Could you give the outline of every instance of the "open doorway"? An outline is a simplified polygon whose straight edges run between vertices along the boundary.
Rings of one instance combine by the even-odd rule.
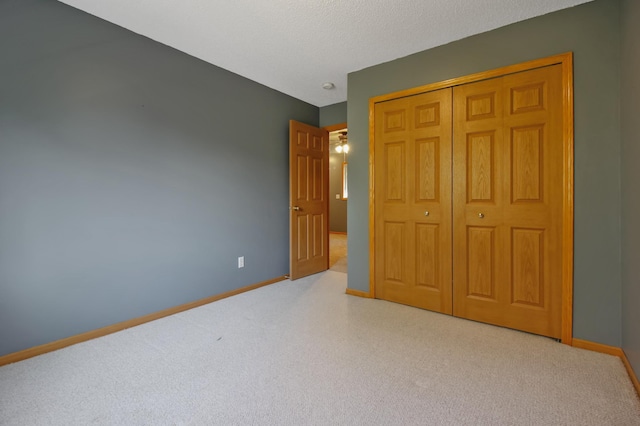
[[[348,161],[349,149],[347,128],[345,124],[328,127],[330,148],[329,157],[329,230],[329,269],[334,271],[347,273],[347,214],[348,192]]]

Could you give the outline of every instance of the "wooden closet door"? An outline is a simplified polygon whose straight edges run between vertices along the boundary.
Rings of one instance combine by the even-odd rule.
[[[561,336],[562,236],[562,171],[563,165],[561,65],[554,65],[454,88],[454,196],[453,203],[454,225],[454,315],[461,317],[557,338]]]
[[[451,261],[451,142],[452,90],[449,88],[375,104],[375,172],[374,189],[375,205],[374,209],[375,227],[375,285],[376,297],[417,307],[450,314],[452,310]]]

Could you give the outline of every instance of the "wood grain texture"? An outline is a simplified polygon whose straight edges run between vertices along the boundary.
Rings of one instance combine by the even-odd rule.
[[[375,295],[375,278],[376,262],[374,250],[376,243],[375,223],[377,219],[374,210],[375,201],[376,125],[375,108],[377,104],[395,99],[412,96],[441,89],[485,80],[557,64],[561,65],[562,73],[561,95],[562,99],[561,127],[562,131],[562,226],[561,247],[557,252],[561,259],[561,328],[560,333],[562,342],[571,345],[573,326],[573,259],[574,165],[573,60],[572,51],[561,54],[495,69],[374,97],[369,100],[369,219],[370,253],[369,258],[370,294]],[[520,186],[513,188],[514,198],[524,202],[530,202],[544,195],[539,193],[542,183],[538,175],[540,168],[533,163],[517,158],[521,172],[517,177]],[[534,112],[543,110],[545,105],[543,87],[539,84],[528,84],[515,89],[511,95],[513,100],[512,113]],[[474,100],[468,107],[468,114],[489,116],[496,105],[486,96]],[[533,131],[524,134],[520,148],[541,154],[534,141],[525,139],[535,135]],[[425,109],[425,121],[436,116]],[[454,188],[460,187],[455,176]]]
[[[616,356],[622,358],[624,354],[621,348],[602,344],[594,342],[584,340],[580,339],[573,339],[572,346],[578,348],[606,354]]]
[[[216,295],[170,308],[146,315],[69,337],[9,354],[0,357],[0,366],[10,364],[70,346],[83,342],[108,335],[120,331],[162,318],[204,305],[281,281],[287,279],[286,275],[275,278]]]
[[[537,59],[521,63],[463,76],[412,88],[374,97],[370,99],[370,109],[372,104],[403,97],[411,96],[422,93],[460,85],[489,79],[519,72],[556,64],[563,64],[563,68],[570,67],[572,76],[573,70],[573,52],[568,52],[548,57]],[[573,101],[573,84],[570,89],[565,91],[565,95],[570,95]],[[573,108],[570,113],[573,114]],[[573,133],[573,126],[571,130]]]
[[[329,132],[339,131],[340,130],[347,129],[348,127],[346,122],[342,123],[340,123],[323,127],[321,128]]]
[[[640,398],[640,381],[638,380],[638,376],[637,376],[626,355],[622,349],[622,353],[621,360],[622,360],[638,395]]]
[[[375,287],[375,247],[376,243],[375,228],[375,201],[376,203],[375,194],[375,150],[375,132],[376,126],[375,113],[376,97],[369,100],[369,294],[372,298],[376,298]]]
[[[563,175],[562,70],[559,64],[454,87],[454,178],[457,182],[453,204],[454,220],[454,276],[454,315],[469,319],[507,327],[561,339],[562,303],[562,260],[561,256],[563,189],[559,184]]]
[[[451,145],[452,89],[446,88],[441,90],[389,101],[375,105],[374,152],[379,156],[374,159],[375,204],[374,210],[375,236],[375,295],[379,298],[444,313],[450,314],[452,309],[451,296]]]
[[[632,383],[639,397],[640,397],[640,382],[623,349],[616,347],[579,339],[572,339],[572,346],[578,348],[592,351],[606,354],[619,357],[623,363],[626,369]]]
[[[562,334],[561,339],[563,343],[571,345],[573,333],[573,276],[574,254],[574,110],[573,77],[573,53],[562,54],[562,60],[563,132],[563,207],[562,266]]]
[[[329,269],[329,200],[329,136],[326,130],[295,121],[290,119],[290,134],[289,143],[290,157],[289,161],[290,191],[290,273],[291,279],[296,279]]]
[[[373,298],[373,297],[370,293],[358,290],[346,288],[345,294],[358,297],[367,298]]]

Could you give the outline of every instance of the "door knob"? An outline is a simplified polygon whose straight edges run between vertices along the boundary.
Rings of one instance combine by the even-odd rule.
[[[299,206],[294,206],[290,208],[295,211],[299,211],[301,210]]]
[[[484,214],[482,213],[480,213],[479,212],[478,217],[482,219],[483,217],[484,219]]]
[[[425,211],[424,215],[427,216],[429,216],[430,212],[429,214],[429,211]]]

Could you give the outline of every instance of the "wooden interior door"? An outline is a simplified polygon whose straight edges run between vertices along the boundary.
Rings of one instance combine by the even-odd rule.
[[[517,329],[556,338],[561,336],[562,257],[562,209],[563,203],[562,72],[561,64],[454,87],[454,196],[453,203],[454,225],[454,315],[470,319]]]
[[[329,169],[329,146],[328,131],[291,120],[290,125],[290,276],[292,280],[323,271],[328,269],[329,258],[328,203]]]
[[[452,90],[448,88],[440,90],[379,103],[375,105],[375,178],[374,182],[375,254],[375,295],[379,298],[448,314],[452,312],[451,261],[451,140]]]

